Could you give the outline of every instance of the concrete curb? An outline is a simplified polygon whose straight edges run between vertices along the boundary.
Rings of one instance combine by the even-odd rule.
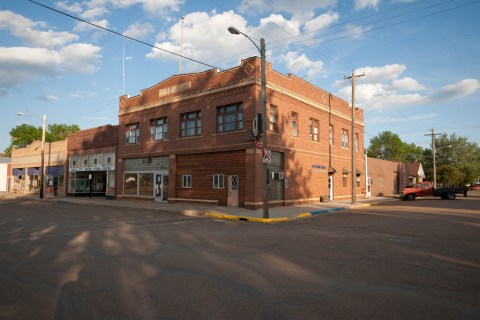
[[[226,219],[244,221],[254,222],[261,223],[272,223],[283,222],[305,218],[317,215],[325,214],[329,213],[336,212],[348,209],[348,207],[337,207],[335,208],[327,209],[297,214],[295,217],[291,217],[271,218],[267,219],[242,216],[230,215],[218,213],[210,212],[206,212],[204,216],[222,219]]]

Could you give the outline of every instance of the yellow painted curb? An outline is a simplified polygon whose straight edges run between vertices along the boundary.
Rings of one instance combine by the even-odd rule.
[[[312,214],[310,213],[300,213],[302,214],[298,214],[297,217],[298,218],[302,218],[312,216]]]
[[[278,222],[287,221],[290,219],[288,218],[272,218],[268,219],[258,218],[246,217],[223,214],[218,213],[206,212],[205,215],[206,216],[223,219],[239,220],[243,221],[247,221],[263,223],[271,223]]]

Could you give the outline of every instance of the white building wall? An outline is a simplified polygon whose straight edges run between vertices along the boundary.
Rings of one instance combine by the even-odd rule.
[[[7,190],[8,168],[8,164],[6,163],[0,163],[0,192],[6,192]]]

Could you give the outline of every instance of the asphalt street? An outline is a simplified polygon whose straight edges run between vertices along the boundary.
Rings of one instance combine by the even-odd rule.
[[[480,319],[480,192],[471,192],[467,198],[460,197],[453,201],[434,199],[420,199],[410,202],[393,202],[280,223],[265,224],[200,217],[185,216],[176,212],[24,199],[0,199],[0,319]]]

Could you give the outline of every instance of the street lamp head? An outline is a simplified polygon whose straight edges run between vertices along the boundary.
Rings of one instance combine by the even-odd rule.
[[[242,33],[236,28],[232,26],[231,25],[228,29],[228,30],[231,34],[235,34],[237,35]]]
[[[17,115],[19,116],[23,116],[26,114],[22,112],[17,112]]]

